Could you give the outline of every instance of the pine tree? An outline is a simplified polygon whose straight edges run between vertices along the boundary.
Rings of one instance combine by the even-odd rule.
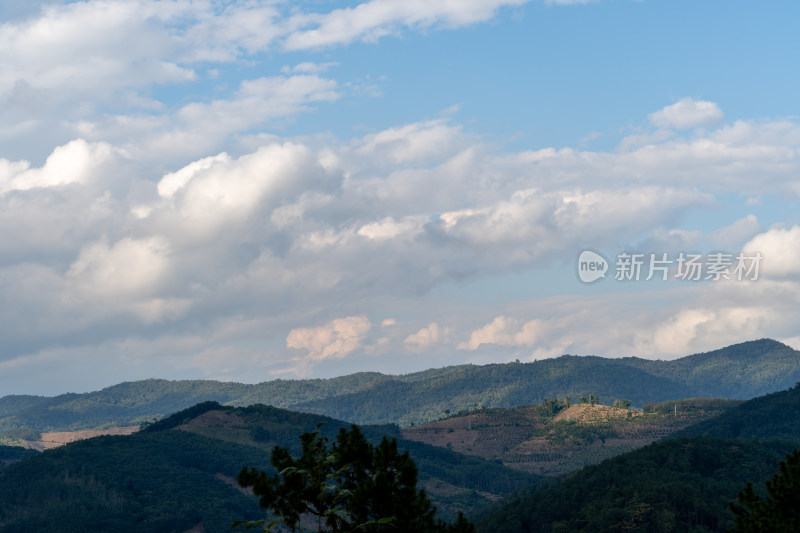
[[[751,533],[768,531],[772,533],[794,533],[800,531],[800,451],[795,449],[792,453],[788,454],[786,460],[780,463],[779,472],[770,480],[766,484],[766,498],[758,496],[750,483],[740,492],[737,498],[738,503],[731,505],[731,510],[736,518],[734,531],[738,533]]]
[[[340,429],[335,442],[330,446],[327,438],[321,435],[319,430],[301,435],[302,455],[294,459],[286,448],[277,447],[272,450],[271,462],[277,473],[271,474],[251,468],[244,468],[239,475],[239,484],[244,487],[250,487],[259,498],[260,507],[271,510],[279,517],[266,527],[270,531],[280,523],[292,531],[297,531],[303,516],[306,527],[313,516],[318,531],[330,533],[400,531],[412,531],[422,533],[474,533],[474,528],[461,514],[455,524],[447,524],[436,518],[436,511],[424,491],[417,488],[417,469],[408,452],[399,453],[396,440],[384,437],[376,447],[370,444],[357,426],[353,425],[350,430]],[[261,521],[257,523],[238,522],[234,525],[244,525],[247,529],[265,524]]]

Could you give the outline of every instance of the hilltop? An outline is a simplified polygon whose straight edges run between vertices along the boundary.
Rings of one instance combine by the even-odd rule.
[[[155,379],[124,383],[91,393],[62,395],[54,397],[28,396],[7,396],[0,399],[0,432],[23,427],[39,431],[59,431],[132,425],[160,417],[203,401],[213,400],[223,404],[238,406],[258,403],[328,416],[361,424],[395,423],[404,426],[424,423],[444,417],[447,411],[456,412],[468,409],[532,405],[553,397],[571,396],[575,398],[593,393],[606,402],[618,399],[629,399],[636,408],[648,403],[695,397],[746,399],[787,388],[800,380],[800,352],[773,340],[763,339],[669,361],[658,361],[629,357],[616,359],[593,356],[564,355],[558,358],[525,363],[454,366],[397,376],[374,373],[359,373],[330,379],[276,380],[253,385],[203,380],[168,381]]]

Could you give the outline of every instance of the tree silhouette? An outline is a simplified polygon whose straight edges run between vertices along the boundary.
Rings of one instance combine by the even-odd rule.
[[[319,430],[301,435],[302,453],[299,458],[293,458],[286,448],[277,447],[272,450],[271,463],[277,472],[273,474],[247,467],[240,472],[238,480],[241,486],[250,487],[259,498],[260,506],[273,511],[279,517],[265,526],[270,531],[280,523],[292,531],[297,531],[302,519],[306,528],[313,518],[318,530],[333,533],[399,531],[462,533],[473,533],[475,528],[460,515],[454,524],[447,524],[436,518],[436,511],[424,491],[417,488],[417,468],[407,451],[399,454],[396,440],[384,437],[376,447],[367,441],[357,426],[353,425],[350,430],[340,429],[335,442],[330,446],[327,438],[321,435]],[[238,522],[233,526],[244,525],[246,529],[264,525],[264,521],[254,522]]]
[[[750,482],[737,496],[738,503],[731,504],[731,510],[736,519],[734,532],[741,533],[761,532],[768,531],[772,533],[795,532],[800,531],[800,452],[796,448],[792,453],[788,454],[786,460],[780,463],[779,472],[770,480],[766,484],[766,497],[762,498],[757,495]]]

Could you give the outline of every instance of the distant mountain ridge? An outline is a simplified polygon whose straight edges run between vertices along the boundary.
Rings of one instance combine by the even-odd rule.
[[[114,425],[125,425],[163,416],[208,400],[240,406],[258,403],[328,416],[361,424],[395,423],[406,426],[441,418],[448,411],[456,412],[481,407],[513,407],[538,403],[547,398],[569,395],[576,398],[593,392],[606,402],[618,398],[631,400],[634,406],[689,397],[708,397],[747,399],[790,387],[800,380],[800,352],[774,340],[760,339],[670,361],[651,360],[629,357],[616,359],[593,356],[568,355],[534,362],[453,366],[397,376],[365,372],[327,379],[277,380],[254,384],[196,380],[171,381],[154,379],[123,383],[95,392],[48,397],[20,395],[0,397],[0,433],[11,428],[28,427],[42,431],[93,428]]]

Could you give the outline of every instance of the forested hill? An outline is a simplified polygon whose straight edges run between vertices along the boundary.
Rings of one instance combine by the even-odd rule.
[[[792,388],[753,399],[736,406],[714,418],[693,425],[677,433],[676,436],[706,436],[724,438],[759,439],[772,438],[796,441],[800,444],[800,382]]]
[[[727,508],[749,481],[754,483],[759,494],[763,494],[763,483],[777,472],[779,461],[794,448],[800,446],[800,385],[791,389],[750,400],[730,409],[718,416],[685,429],[680,438],[668,439],[584,469],[565,479],[561,485],[537,492],[534,487],[524,494],[500,502],[479,521],[478,533],[508,533],[565,531],[578,532],[623,530],[636,531],[682,531],[705,532],[728,531],[733,527],[734,518]]]
[[[761,339],[671,361],[655,361],[629,357],[616,359],[591,356],[564,356],[537,362],[455,366],[398,376],[375,373],[360,373],[330,379],[276,380],[253,385],[212,381],[186,380],[182,381],[148,380],[120,384],[96,392],[49,397],[27,396],[7,396],[0,399],[0,431],[21,427],[43,430],[94,428],[105,425],[124,425],[160,417],[203,401],[211,400],[230,405],[265,404],[329,416],[362,424],[394,423],[411,425],[443,417],[446,411],[456,412],[481,407],[511,407],[538,403],[547,398],[569,396],[576,398],[594,393],[603,401],[628,398],[636,408],[644,404],[690,397],[709,397],[747,399],[790,387],[800,380],[800,352],[773,340]]]
[[[266,516],[258,507],[256,498],[237,488],[235,478],[245,465],[268,470],[270,452],[276,444],[288,448],[293,455],[301,455],[300,434],[317,429],[332,441],[339,430],[350,425],[334,419],[259,405],[236,408],[205,402],[168,417],[130,436],[104,436],[83,440],[27,457],[13,457],[14,463],[0,470],[0,533],[30,533],[46,531],[73,533],[117,531],[143,533],[193,531],[226,533],[235,519],[257,520]],[[443,518],[451,520],[458,511],[470,512],[537,481],[540,477],[512,470],[494,462],[415,442],[398,439],[399,450],[408,451],[419,470],[419,480]],[[400,437],[397,426],[363,426],[363,435],[375,444],[384,436]]]

